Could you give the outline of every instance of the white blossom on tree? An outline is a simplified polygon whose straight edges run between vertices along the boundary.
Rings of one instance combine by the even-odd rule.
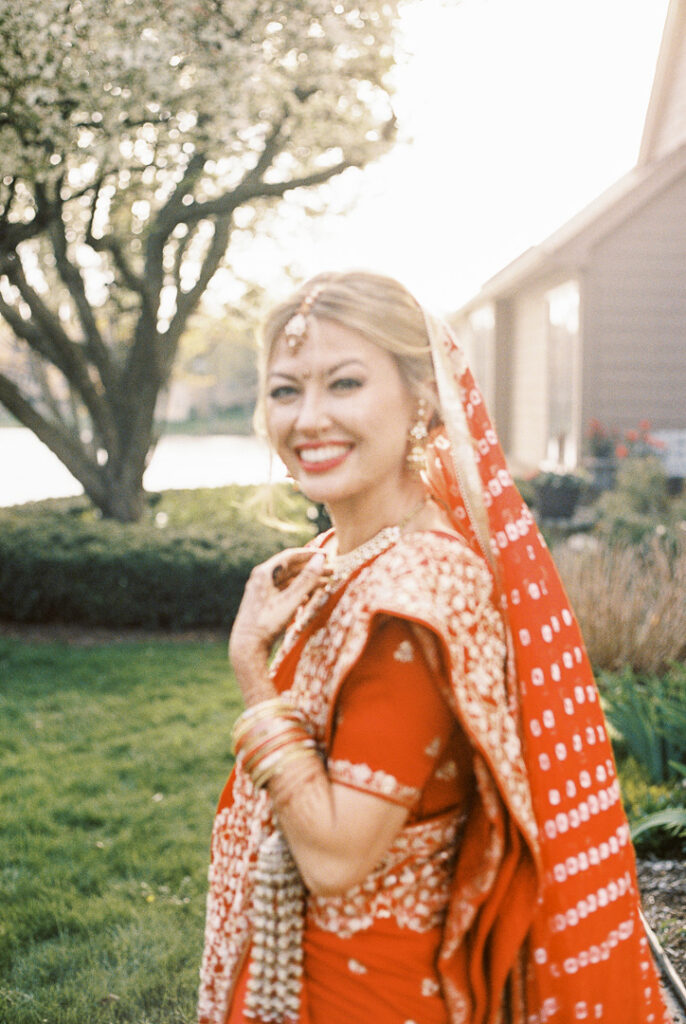
[[[394,121],[385,78],[393,62],[392,35],[398,3],[366,0],[85,0],[1,0],[0,15],[0,313],[26,351],[30,374],[0,374],[0,402],[54,451],[105,515],[135,521],[143,507],[142,475],[154,440],[155,399],[169,378],[181,335],[213,276],[226,260],[233,228],[250,229],[290,190],[315,188],[351,166],[360,166],[381,153],[392,141]]]

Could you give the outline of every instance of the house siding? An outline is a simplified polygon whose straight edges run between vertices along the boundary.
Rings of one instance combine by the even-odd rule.
[[[686,230],[686,179],[682,179],[660,194],[593,249],[586,267],[584,305],[584,388],[582,414],[585,424],[593,417],[624,430],[647,418],[656,429],[686,428]]]

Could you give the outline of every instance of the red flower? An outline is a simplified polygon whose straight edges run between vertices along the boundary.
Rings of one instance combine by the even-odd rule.
[[[615,450],[615,453],[618,458],[626,458],[629,453],[627,446],[623,444],[618,444]]]
[[[625,437],[628,442],[636,442],[639,438],[638,431],[632,429],[627,431],[626,432]]]
[[[644,420],[639,421],[639,428],[643,433],[650,431],[651,425],[650,421],[646,419],[642,419]]]

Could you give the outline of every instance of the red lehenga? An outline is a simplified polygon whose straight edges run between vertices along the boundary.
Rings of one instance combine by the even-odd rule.
[[[640,919],[633,853],[602,713],[581,637],[546,547],[508,475],[500,447],[467,370],[460,377],[493,542],[488,565],[454,473],[449,442],[439,434],[430,454],[427,488],[445,507],[461,537],[439,533],[386,531],[385,543],[331,593],[318,594],[296,615],[273,666],[273,683],[303,710],[334,780],[407,806],[411,816],[382,862],[363,883],[338,898],[309,898],[304,933],[304,979],[299,1024],[572,1024],[578,1020],[606,1024],[669,1024]],[[205,949],[201,974],[199,1021],[203,1024],[236,1024],[244,1020],[242,995],[251,942],[251,896],[258,850],[276,828],[266,792],[255,790],[239,762],[221,797],[213,833]]]

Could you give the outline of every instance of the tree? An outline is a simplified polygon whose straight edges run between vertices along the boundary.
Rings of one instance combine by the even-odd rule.
[[[397,3],[371,0],[153,0],[1,0],[0,19],[0,313],[27,355],[20,372],[0,374],[0,403],[50,447],[74,475],[103,515],[135,521],[143,508],[142,476],[154,439],[154,414],[157,396],[169,377],[180,339],[207,286],[226,259],[232,232],[255,231],[264,215],[291,189],[309,190],[381,153],[392,141],[394,122],[384,78],[392,63],[391,39]]]

